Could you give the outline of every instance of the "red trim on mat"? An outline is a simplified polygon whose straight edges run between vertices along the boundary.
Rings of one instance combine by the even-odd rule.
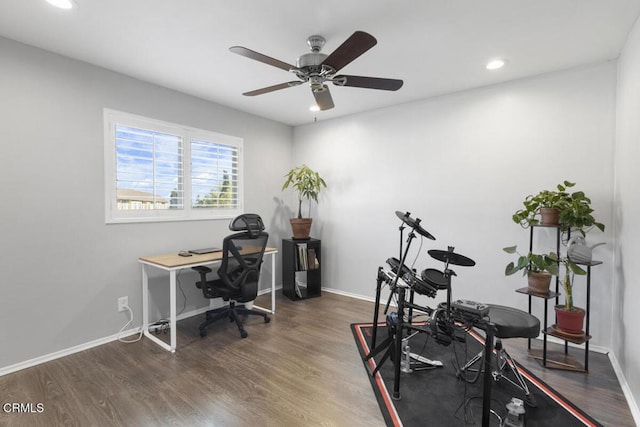
[[[375,376],[375,380],[389,414],[394,426],[400,427],[403,425],[396,411],[395,405],[393,403],[382,378],[379,372]],[[361,328],[368,327],[372,327],[373,323],[368,324],[357,324],[356,327],[358,338],[362,347],[368,355],[370,350]],[[376,368],[376,364],[373,358],[368,360],[368,361],[372,371]],[[378,324],[378,326],[384,327],[386,324]]]

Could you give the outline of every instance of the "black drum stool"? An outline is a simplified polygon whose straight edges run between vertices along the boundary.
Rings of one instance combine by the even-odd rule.
[[[522,310],[504,306],[488,304],[490,308],[487,322],[480,322],[474,326],[487,331],[488,326],[493,328],[493,335],[496,339],[494,347],[496,351],[496,363],[491,365],[493,369],[491,373],[494,383],[503,378],[523,391],[525,395],[524,401],[530,406],[535,407],[537,403],[534,396],[530,392],[514,361],[504,348],[500,339],[505,338],[537,338],[540,332],[540,321],[534,316]],[[482,350],[465,364],[458,372],[458,378],[465,371],[470,369],[473,365],[482,360],[486,352]],[[515,382],[505,375],[509,370],[514,374]]]

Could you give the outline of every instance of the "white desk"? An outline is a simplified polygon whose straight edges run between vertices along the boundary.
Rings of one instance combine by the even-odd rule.
[[[162,255],[140,257],[139,260],[142,266],[143,319],[143,332],[145,336],[168,351],[175,352],[176,346],[176,319],[177,315],[176,302],[176,272],[180,270],[198,266],[220,263],[222,259],[222,251],[213,253],[200,255],[195,254],[189,257],[181,257],[177,253]],[[164,342],[149,332],[149,291],[148,270],[151,266],[169,272],[170,278],[169,286],[170,300],[170,345]],[[275,262],[277,249],[268,247],[265,251],[265,255],[271,255],[272,266],[271,289],[271,306],[270,310],[254,305],[254,308],[273,313],[275,313]]]

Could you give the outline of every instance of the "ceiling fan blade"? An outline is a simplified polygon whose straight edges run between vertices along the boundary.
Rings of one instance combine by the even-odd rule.
[[[248,92],[243,93],[243,95],[248,96],[254,96],[263,94],[291,87],[298,86],[304,82],[298,81],[291,81],[289,82],[283,83],[255,90]]]
[[[377,44],[377,40],[371,35],[362,31],[356,31],[341,45],[324,60],[322,65],[327,65],[334,69],[336,72],[354,60]]]
[[[363,88],[376,89],[392,91],[395,91],[399,89],[403,86],[403,80],[383,78],[346,75],[340,75],[334,77],[332,81],[335,85],[342,86],[358,87]]]
[[[312,89],[313,94],[317,105],[321,111],[322,111],[334,108],[334,105],[331,94],[328,87],[324,84],[321,89]]]
[[[241,46],[234,46],[229,49],[232,52],[251,59],[288,71],[297,67],[284,62],[270,57],[262,54]]]

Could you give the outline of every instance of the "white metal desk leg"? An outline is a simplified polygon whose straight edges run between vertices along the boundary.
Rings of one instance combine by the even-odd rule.
[[[271,306],[269,310],[265,308],[254,304],[253,308],[264,311],[270,313],[275,313],[275,290],[276,292],[275,285],[275,252],[267,254],[271,256],[272,263],[271,286]],[[264,276],[261,272],[260,277],[264,283]]]
[[[170,276],[170,340],[170,351],[175,353],[176,345],[176,316],[177,318],[176,309],[176,271],[171,269]]]
[[[175,351],[175,342],[173,349],[168,345],[157,337],[150,333],[148,329],[149,323],[149,283],[147,271],[147,267],[144,263],[142,266],[142,282],[143,304],[143,324],[142,326],[144,335],[149,339],[163,348],[170,351]]]
[[[142,309],[143,313],[142,318],[142,326],[144,334],[146,335],[148,334],[149,316],[149,310],[148,306],[149,300],[148,281],[148,277],[145,264],[142,264],[142,295],[143,299],[142,304]]]
[[[275,314],[275,293],[276,289],[275,280],[276,254],[272,252],[271,256],[272,264],[272,275],[271,279],[272,283],[271,296],[271,312]]]

